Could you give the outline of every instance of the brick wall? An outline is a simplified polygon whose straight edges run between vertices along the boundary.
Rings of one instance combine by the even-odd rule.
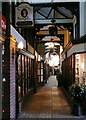
[[[15,118],[16,114],[16,83],[15,85],[16,81],[16,74],[15,71],[16,73],[16,69],[15,56],[15,52],[16,42],[15,41],[11,36],[10,41],[10,118]]]

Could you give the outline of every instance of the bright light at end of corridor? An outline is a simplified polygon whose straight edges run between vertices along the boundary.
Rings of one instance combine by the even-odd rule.
[[[52,66],[58,66],[59,62],[59,56],[57,55],[51,55],[51,59],[49,61],[49,65]]]

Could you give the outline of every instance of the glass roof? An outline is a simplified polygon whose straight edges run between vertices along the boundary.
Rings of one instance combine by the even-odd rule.
[[[0,0],[2,2],[29,2],[31,4],[39,4],[46,3],[44,4],[49,3],[64,2],[80,2],[80,1],[84,2],[86,0]]]
[[[79,2],[81,0],[25,0],[23,1],[28,2],[33,4],[37,4],[46,3],[50,3],[63,2]]]

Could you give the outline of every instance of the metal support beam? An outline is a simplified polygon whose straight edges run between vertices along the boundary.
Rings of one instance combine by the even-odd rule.
[[[61,23],[59,24],[63,23],[61,24],[66,23],[74,23],[75,19],[74,18],[72,19],[55,19],[54,25],[55,24]],[[52,21],[52,19],[47,19],[43,20],[35,20],[35,24],[45,24],[46,25],[53,24]]]
[[[38,11],[36,12],[47,19],[47,17],[40,12]]]
[[[51,7],[51,9],[48,14],[47,17],[48,18],[53,9]]]
[[[60,14],[66,18],[70,18],[68,16],[63,13],[57,8],[54,9]]]

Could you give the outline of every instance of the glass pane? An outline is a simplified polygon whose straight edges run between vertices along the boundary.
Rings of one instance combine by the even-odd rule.
[[[43,63],[41,63],[41,68],[43,68]]]
[[[38,68],[40,68],[40,63],[38,63]]]
[[[25,57],[25,76],[27,80],[27,57]]]
[[[41,75],[43,75],[43,69],[41,69]]]
[[[40,76],[38,76],[38,82],[40,82]]]
[[[21,55],[19,55],[18,60],[18,102],[21,98]]]
[[[24,55],[22,55],[22,91],[23,89],[22,93],[24,97]]]
[[[43,82],[43,76],[41,76],[41,82]]]
[[[25,84],[26,88],[25,89],[27,93],[27,57],[25,57],[25,80],[26,86]]]
[[[40,75],[40,69],[38,69],[38,75]]]

